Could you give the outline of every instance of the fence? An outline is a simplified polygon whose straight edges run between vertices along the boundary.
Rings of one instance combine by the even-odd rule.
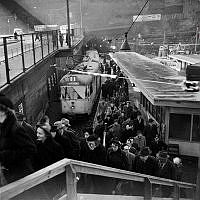
[[[57,50],[61,47],[60,45],[58,32],[55,29],[54,31],[40,32],[28,34],[25,34],[17,36],[12,36],[0,38],[0,88],[8,84],[14,79],[25,72],[34,65],[45,58],[48,55]],[[77,35],[72,38],[72,44],[76,46],[81,39],[82,41],[82,35]],[[64,37],[64,48],[68,48]]]
[[[0,188],[0,194],[1,200],[6,200],[14,197],[24,192],[24,191],[28,191],[35,186],[36,186],[65,172],[65,179],[66,181],[65,186],[67,193],[57,199],[71,199],[69,200],[86,199],[82,197],[88,195],[87,199],[93,199],[95,195],[105,199],[109,199],[106,197],[112,196],[116,199],[133,199],[133,195],[132,198],[122,195],[115,195],[113,194],[109,195],[93,194],[93,198],[89,198],[90,194],[83,194],[77,193],[77,183],[79,174],[88,174],[97,177],[101,176],[107,179],[109,178],[115,181],[120,179],[124,181],[134,181],[134,183],[142,183],[143,191],[143,195],[142,199],[146,200],[157,199],[165,199],[158,197],[159,198],[152,197],[152,187],[154,183],[161,186],[169,186],[173,188],[174,192],[173,199],[179,199],[180,195],[180,188],[191,189],[192,192],[190,192],[191,196],[189,199],[194,199],[195,195],[196,185],[188,183],[175,181],[156,177],[145,175],[123,170],[93,164],[84,162],[66,159],[60,161],[43,169],[21,179]],[[101,187],[105,186],[104,191],[106,188],[106,180]],[[52,192],[49,188],[47,192]],[[22,198],[18,197],[18,199],[24,199]],[[34,200],[34,197],[30,198]],[[43,197],[39,199],[44,199]]]
[[[58,42],[57,31],[49,31],[51,32],[46,32],[26,34],[17,36],[13,36],[0,38],[1,43],[0,46],[0,87],[4,86],[5,84],[9,84],[13,79],[25,72],[31,67],[41,60],[54,51],[58,49]]]

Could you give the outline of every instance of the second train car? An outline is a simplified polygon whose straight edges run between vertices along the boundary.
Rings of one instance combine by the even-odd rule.
[[[95,76],[89,73],[99,73],[100,59],[98,52],[95,50],[88,50],[86,53],[85,58],[84,56],[83,61],[74,68],[75,71],[80,71],[80,73],[72,72],[67,73],[69,74],[64,75],[60,81],[61,95],[62,114],[64,114],[68,115],[72,117],[76,117],[79,115],[85,115],[89,116],[91,114],[94,102],[96,98],[101,87],[101,76]]]

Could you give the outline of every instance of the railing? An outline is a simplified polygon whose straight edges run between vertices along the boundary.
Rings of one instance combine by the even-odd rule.
[[[28,34],[24,34],[19,36],[12,36],[0,38],[0,87],[10,83],[13,79],[25,72],[31,67],[41,60],[54,51],[58,49],[58,40],[57,31],[50,31],[48,32],[42,32],[38,35],[35,33]]]
[[[8,84],[14,79],[20,75],[24,73],[34,65],[45,58],[48,55],[60,48],[60,44],[59,40],[58,31],[50,31],[37,33],[25,34],[16,37],[12,36],[0,38],[0,88]],[[77,42],[83,38],[77,36],[72,38],[72,45],[76,45]],[[64,38],[63,47],[68,48]]]
[[[35,186],[45,182],[60,174],[65,173],[66,179],[65,187],[68,195],[64,194],[58,199],[66,199],[75,200],[79,199],[81,195],[77,193],[77,178],[81,172],[81,174],[88,174],[97,176],[101,176],[105,178],[109,177],[113,180],[117,180],[121,179],[122,180],[138,182],[143,184],[144,189],[143,198],[141,199],[147,200],[151,200],[153,195],[152,194],[152,185],[155,184],[163,186],[171,186],[174,191],[174,195],[173,199],[179,199],[180,195],[180,188],[191,189],[192,193],[190,199],[194,199],[195,195],[196,185],[188,183],[175,181],[156,177],[145,175],[123,170],[92,164],[79,161],[64,159],[54,164],[34,173],[19,180],[9,184],[0,188],[0,200],[6,200],[12,198],[24,192],[24,191],[28,191]],[[126,199],[122,195],[120,199]],[[118,195],[112,196],[118,198]],[[161,197],[156,199],[162,199]],[[100,186],[103,187],[103,185]]]

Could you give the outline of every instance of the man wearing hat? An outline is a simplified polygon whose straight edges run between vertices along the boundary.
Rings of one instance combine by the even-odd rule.
[[[161,151],[158,153],[159,167],[158,176],[164,178],[169,179],[173,179],[174,181],[176,177],[175,176],[175,167],[173,163],[168,159],[168,155],[167,151]]]
[[[95,128],[94,129],[94,134],[99,138],[100,138],[101,143],[103,144],[103,139],[105,127],[104,123],[100,114],[99,116],[98,114],[97,119],[97,124]]]
[[[133,112],[133,107],[131,106],[130,101],[127,101],[125,107],[124,105],[124,110],[126,119],[131,117]]]
[[[107,162],[108,166],[115,168],[126,170],[130,169],[129,168],[128,159],[124,151],[122,151],[120,147],[121,145],[120,141],[116,140],[113,140],[111,143],[111,148],[108,149],[107,156]]]
[[[158,175],[156,174],[159,168],[158,163],[158,162],[155,157],[151,156],[150,155],[150,151],[149,147],[145,147],[138,153],[140,154],[136,156],[132,171],[139,173],[145,174],[153,176],[154,176]]]
[[[56,141],[57,142],[63,147],[64,151],[65,157],[71,159],[77,159],[79,156],[79,151],[78,153],[74,152],[73,141],[72,141],[69,133],[63,128],[65,128],[65,124],[64,126],[63,121],[56,121],[55,123],[54,121],[54,126],[55,126],[57,130],[56,133],[54,130],[54,138]],[[70,124],[67,121],[68,125]]]
[[[167,158],[169,157],[167,151],[160,151],[158,154],[159,165],[158,176],[162,178],[170,179],[174,180],[176,179],[175,172],[175,168],[174,164]],[[162,186],[161,188],[162,196],[165,197],[171,197],[173,193],[173,188],[172,188],[168,186]]]

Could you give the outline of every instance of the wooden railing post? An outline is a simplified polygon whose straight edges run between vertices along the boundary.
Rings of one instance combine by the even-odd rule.
[[[174,195],[173,199],[175,200],[179,200],[180,196],[180,188],[176,183],[174,186]]]
[[[67,196],[67,200],[77,200],[77,186],[76,176],[75,172],[74,174],[70,165],[69,165],[67,166],[66,167],[66,182]]]
[[[144,187],[144,200],[152,200],[152,185],[149,179],[147,178],[145,178]]]

